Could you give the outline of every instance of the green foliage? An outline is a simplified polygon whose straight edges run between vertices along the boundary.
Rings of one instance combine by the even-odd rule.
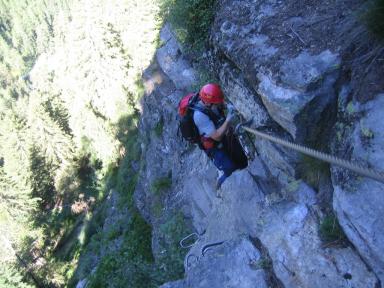
[[[85,183],[90,184],[91,181],[92,183],[92,179],[94,176],[94,172],[95,170],[93,166],[92,168],[91,157],[92,156],[89,152],[88,154],[83,154],[77,159],[76,157],[75,168],[74,166],[77,176],[82,183]]]
[[[374,134],[371,129],[364,127],[362,127],[361,130],[362,136],[366,139],[370,139],[374,138]]]
[[[9,267],[2,265],[0,265],[0,287],[5,288],[32,288],[33,286],[28,284],[23,281],[23,275],[16,269],[10,266]]]
[[[137,119],[140,115],[140,111],[138,107],[137,108],[137,104],[139,101],[143,96],[145,92],[145,89],[142,81],[140,77],[134,81],[134,86],[130,89],[129,87],[123,86],[123,90],[125,91],[127,98],[127,103],[130,110],[130,115],[135,118]]]
[[[124,151],[123,157],[120,161],[119,167],[116,167],[112,173],[113,175],[110,182],[122,196],[122,200],[118,205],[124,206],[133,207],[133,196],[138,178],[138,172],[133,170],[132,165],[137,164],[141,155],[141,151],[138,139],[138,131],[136,127],[136,117],[131,115],[123,118],[119,122],[119,128],[117,136],[122,144],[121,151]]]
[[[178,212],[179,213],[174,214],[163,224],[160,227],[161,238],[162,240],[160,244],[163,248],[165,252],[160,258],[157,264],[159,268],[157,271],[158,275],[156,276],[163,282],[173,281],[184,277],[184,260],[187,250],[180,247],[179,242],[182,239],[187,235],[191,233],[191,231],[187,226],[184,217],[182,213]]]
[[[128,226],[123,234],[118,237],[123,237],[123,242],[119,249],[110,251],[103,257],[94,274],[90,277],[90,281],[87,287],[156,287],[162,283],[182,278],[184,273],[183,260],[187,251],[179,247],[178,242],[190,232],[186,227],[184,219],[181,213],[175,215],[166,221],[161,227],[160,231],[162,240],[161,245],[166,252],[161,257],[157,263],[155,263],[151,251],[151,228],[136,211],[133,214]],[[98,254],[102,246],[97,246],[96,243],[102,243],[107,235],[99,233],[93,236],[89,247],[93,247],[94,251]]]
[[[116,223],[116,227],[110,229],[108,233],[104,234],[101,229],[103,221],[105,217],[105,207],[98,212],[91,221],[90,229],[88,232],[88,237],[92,236],[86,250],[89,253],[99,254],[103,246],[115,239],[119,239],[123,238],[123,242],[117,251],[109,251],[102,259],[98,266],[95,274],[90,278],[89,287],[156,287],[154,278],[152,277],[153,269],[153,259],[151,247],[151,228],[141,217],[134,207],[133,202],[133,195],[138,177],[138,173],[132,169],[132,163],[135,163],[140,157],[135,116],[128,116],[119,120],[118,126],[119,128],[117,135],[122,144],[123,157],[119,162],[119,166],[111,165],[107,177],[109,183],[106,185],[114,188],[118,191],[120,196],[117,208],[123,211],[128,207],[132,214],[131,218],[128,225]],[[79,271],[80,275],[88,276],[92,263],[86,255],[81,261],[81,265]]]
[[[151,214],[158,218],[162,215],[163,211],[163,205],[160,199],[154,199],[151,206]]]
[[[20,193],[15,186],[16,186],[11,177],[5,174],[2,168],[0,168],[0,200],[1,198],[0,207],[0,213],[3,217],[12,219],[17,219],[22,222],[26,221],[29,213],[30,213],[36,209],[36,203],[38,199],[30,197],[29,193]]]
[[[255,270],[264,269],[270,269],[272,268],[272,264],[270,259],[266,258],[261,258],[257,261],[254,261],[250,263],[251,268]]]
[[[28,183],[30,174],[28,169],[29,163],[29,142],[26,136],[26,123],[23,116],[19,116],[14,113],[14,105],[13,101],[9,101],[9,109],[2,112],[0,124],[0,153],[2,160],[2,164],[0,168],[0,232],[4,237],[0,237],[0,266],[5,265],[4,262],[10,261],[14,260],[14,253],[10,247],[19,248],[23,238],[31,232],[31,227],[29,219],[30,214],[36,211],[38,199],[31,197],[32,186]]]
[[[362,138],[366,140],[369,140],[374,138],[374,133],[371,129],[366,126],[363,120],[360,120],[360,129]]]
[[[197,83],[192,86],[192,90],[195,91],[199,91],[203,85],[204,85],[207,83],[218,83],[219,81],[215,76],[213,72],[208,69],[207,69],[206,65],[203,65],[199,64],[199,65],[197,68],[199,76],[199,80],[198,83]]]
[[[127,115],[120,118],[117,125],[117,131],[116,136],[122,145],[121,149],[124,154],[120,156],[126,156],[128,161],[136,161],[140,159],[141,153],[140,145],[138,143],[138,131],[137,127],[138,123],[138,116],[134,115]]]
[[[169,20],[174,30],[179,41],[190,46],[194,50],[202,50],[209,36],[209,30],[214,17],[214,8],[216,1],[214,0],[162,0],[162,12],[166,19]]]
[[[98,209],[90,216],[90,220],[84,232],[85,233],[83,245],[86,248],[94,235],[95,239],[100,240],[98,236],[100,231],[102,231],[102,226],[106,217],[106,209],[104,204],[103,204],[98,207]]]
[[[291,193],[297,191],[297,189],[298,189],[301,182],[301,180],[297,180],[294,179],[290,180],[285,188],[285,190],[289,193]]]
[[[43,110],[44,109],[40,103],[34,112],[34,114],[29,121],[31,131],[33,134],[32,140],[41,147],[41,149],[45,154],[48,159],[55,165],[59,165],[66,162],[70,159],[74,152],[74,146],[71,135],[64,132],[60,126],[59,121],[50,117],[49,113]]]
[[[165,192],[171,188],[172,184],[172,171],[169,171],[168,175],[166,177],[162,177],[158,178],[153,181],[151,186],[151,190],[154,196],[152,199],[151,206],[151,211],[154,216],[158,218],[162,216],[164,204],[163,206],[164,191]]]
[[[91,276],[87,287],[93,288],[116,287],[130,287],[134,288],[149,287],[157,287],[156,282],[151,277],[151,265],[144,261],[139,257],[137,257],[128,262],[126,258],[122,257],[119,253],[114,253],[103,258],[95,274]]]
[[[1,29],[0,38],[0,50],[1,62],[12,75],[16,77],[22,75],[32,67],[34,60],[39,53],[43,52],[46,47],[49,37],[54,36],[53,24],[54,16],[60,11],[65,11],[68,13],[68,0],[56,0],[54,4],[44,0],[39,0],[31,2],[27,0],[19,0],[17,1],[0,1],[0,25]]]
[[[346,112],[350,115],[351,115],[355,113],[356,113],[356,109],[354,104],[353,101],[350,101],[347,106],[346,108]]]
[[[322,221],[320,225],[319,232],[321,239],[326,242],[342,241],[346,240],[346,237],[342,229],[339,224],[338,220],[335,215],[327,215]]]
[[[91,276],[90,281],[87,287],[146,287],[157,287],[156,282],[153,277],[153,256],[151,252],[151,228],[137,212],[134,212],[131,219],[129,226],[123,236],[123,243],[119,250],[113,252],[103,257],[95,273]]]
[[[3,157],[3,166],[4,172],[12,181],[17,188],[24,193],[29,193],[28,188],[23,191],[22,186],[26,184],[29,174],[25,172],[24,166],[29,160],[29,142],[27,136],[27,127],[25,119],[22,115],[20,116],[11,110],[2,117],[2,121],[0,121],[0,137],[2,145],[0,147],[0,152]]]
[[[65,287],[66,284],[71,277],[74,272],[75,261],[71,262],[57,260],[53,258],[50,258],[44,267],[44,268],[39,271],[39,281],[41,286],[46,287]],[[50,278],[44,277],[44,276],[49,274]]]
[[[78,10],[69,11],[71,0],[37,1],[20,0],[16,1],[0,1],[0,143],[0,229],[9,243],[0,243],[0,268],[7,261],[14,261],[14,256],[7,245],[11,245],[33,269],[31,270],[50,287],[65,287],[74,274],[80,254],[89,249],[93,251],[100,257],[107,255],[99,266],[96,277],[109,278],[109,269],[113,270],[112,276],[115,287],[147,287],[158,282],[153,274],[154,266],[151,250],[151,231],[148,225],[134,216],[129,227],[112,230],[104,236],[102,230],[105,217],[105,207],[98,204],[112,186],[123,196],[117,208],[133,210],[132,196],[136,185],[141,151],[138,141],[138,127],[140,112],[138,101],[144,94],[144,85],[138,78],[151,59],[158,27],[153,15],[158,12],[158,7],[151,0],[137,1],[103,1],[91,7],[99,13],[104,5],[110,6],[133,15],[130,21],[126,13],[119,18],[101,16],[87,18],[87,28],[82,17],[71,17],[84,13],[80,2],[72,6]],[[111,242],[121,238],[125,238],[121,250],[115,252],[102,250]],[[8,277],[15,279],[15,287],[23,287],[22,280],[16,275]],[[33,265],[40,256],[47,261],[45,265]],[[28,73],[34,64],[33,86]],[[73,209],[76,204],[85,206],[76,213]],[[94,28],[89,35],[88,23]],[[96,263],[89,261],[89,267],[93,268]],[[68,27],[78,27],[69,33]],[[91,283],[101,286],[97,280]],[[0,286],[8,287],[4,283],[0,281]],[[35,65],[38,55],[40,61]]]
[[[56,95],[52,97],[48,97],[42,104],[42,105],[49,116],[53,121],[57,123],[57,124],[64,133],[68,135],[72,135],[72,131],[69,125],[69,112],[59,95]]]
[[[160,137],[162,135],[164,126],[164,121],[162,117],[156,124],[154,130],[155,133],[157,137]]]
[[[111,229],[107,235],[107,238],[109,241],[117,238],[120,236],[121,232],[119,229],[112,229],[112,231]]]
[[[301,160],[298,165],[298,170],[300,174],[300,177],[308,184],[314,188],[317,189],[319,188],[320,180],[321,180],[323,176],[325,176],[329,175],[330,168],[328,163],[303,154],[302,156],[301,154]]]
[[[151,186],[151,189],[154,194],[158,196],[160,196],[162,192],[163,192],[171,188],[172,184],[172,178],[168,176],[166,177],[156,178],[158,179],[154,180]]]
[[[369,0],[368,3],[366,10],[362,13],[361,18],[365,23],[367,27],[375,36],[381,40],[384,40],[384,0]]]
[[[153,258],[151,246],[151,234],[152,230],[150,226],[145,221],[137,211],[135,211],[132,216],[132,220],[130,224],[129,228],[125,236],[124,243],[126,248],[130,249],[128,257],[135,258],[133,257],[141,256],[145,261],[152,262]]]
[[[31,173],[30,180],[32,191],[31,195],[36,198],[40,198],[40,208],[43,210],[53,208],[56,193],[52,171],[53,170],[51,165],[41,153],[37,147],[32,147],[31,151],[30,168]]]

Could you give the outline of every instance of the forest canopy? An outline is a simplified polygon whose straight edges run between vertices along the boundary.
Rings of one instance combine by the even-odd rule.
[[[156,41],[159,29],[158,6],[155,1],[124,1],[18,0],[0,0],[0,223],[0,287],[27,287],[31,284],[58,287],[66,285],[73,275],[81,251],[93,232],[88,229],[91,216],[100,210],[99,206],[106,194],[109,179],[123,157],[128,157],[130,162],[139,158],[139,149],[135,140],[138,121],[139,101],[144,91],[140,80],[142,71],[149,65],[156,47]],[[134,175],[126,174],[128,180]]]

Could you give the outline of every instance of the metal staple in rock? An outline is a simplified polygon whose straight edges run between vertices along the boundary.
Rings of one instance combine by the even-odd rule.
[[[200,239],[200,237],[202,234],[200,235],[194,232],[195,233],[192,233],[185,237],[181,240],[180,241],[179,243],[180,247],[184,248],[185,249],[189,248],[195,245]],[[196,240],[192,243],[188,245],[185,245],[184,242],[193,236],[197,237],[196,238]],[[204,230],[203,234],[205,232]]]
[[[240,126],[245,130],[255,135],[286,147],[302,153],[320,160],[342,167],[350,170],[358,174],[371,178],[380,182],[384,184],[384,173],[379,172],[372,169],[361,166],[351,162],[310,148],[278,138],[250,128],[245,126]]]
[[[184,268],[185,266],[188,270],[190,266],[190,261],[188,261],[192,258],[195,258],[196,263],[197,262],[201,259],[200,258],[205,256],[205,255],[212,247],[221,245],[227,241],[225,239],[224,241],[220,241],[211,243],[204,245],[201,249],[201,256],[198,256],[194,254],[188,254],[184,261]],[[194,245],[201,240],[201,236],[205,233],[205,229],[201,234],[195,233],[195,232],[190,234],[185,237],[179,242],[180,246],[181,247],[185,249],[190,248]],[[195,235],[196,239],[193,243],[185,245],[185,241],[189,240],[189,239]]]

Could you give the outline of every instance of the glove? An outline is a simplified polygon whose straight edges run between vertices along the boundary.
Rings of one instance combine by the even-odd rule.
[[[232,104],[228,104],[227,107],[227,113],[226,120],[229,122],[233,119],[235,115],[234,106]]]

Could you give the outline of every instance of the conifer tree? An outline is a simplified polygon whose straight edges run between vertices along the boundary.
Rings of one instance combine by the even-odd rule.
[[[50,164],[36,145],[31,148],[29,168],[30,173],[31,193],[32,197],[39,198],[40,206],[41,210],[52,209],[55,201],[55,197],[56,193],[54,183],[53,170]]]
[[[59,123],[64,123],[66,119],[60,119],[61,114],[51,114],[55,111],[53,109],[49,110],[44,107],[44,103],[41,103],[41,99],[38,99],[38,95],[35,97],[31,97],[30,99],[28,115],[28,121],[30,132],[29,132],[32,140],[41,150],[44,154],[47,160],[53,165],[52,168],[58,167],[62,164],[67,162],[72,157],[74,149],[74,145],[71,138],[71,135],[65,133]],[[50,116],[56,117],[57,122]]]
[[[23,279],[24,278],[22,274],[16,269],[10,266],[0,265],[0,287],[5,288],[32,288],[33,286],[24,282]]]

